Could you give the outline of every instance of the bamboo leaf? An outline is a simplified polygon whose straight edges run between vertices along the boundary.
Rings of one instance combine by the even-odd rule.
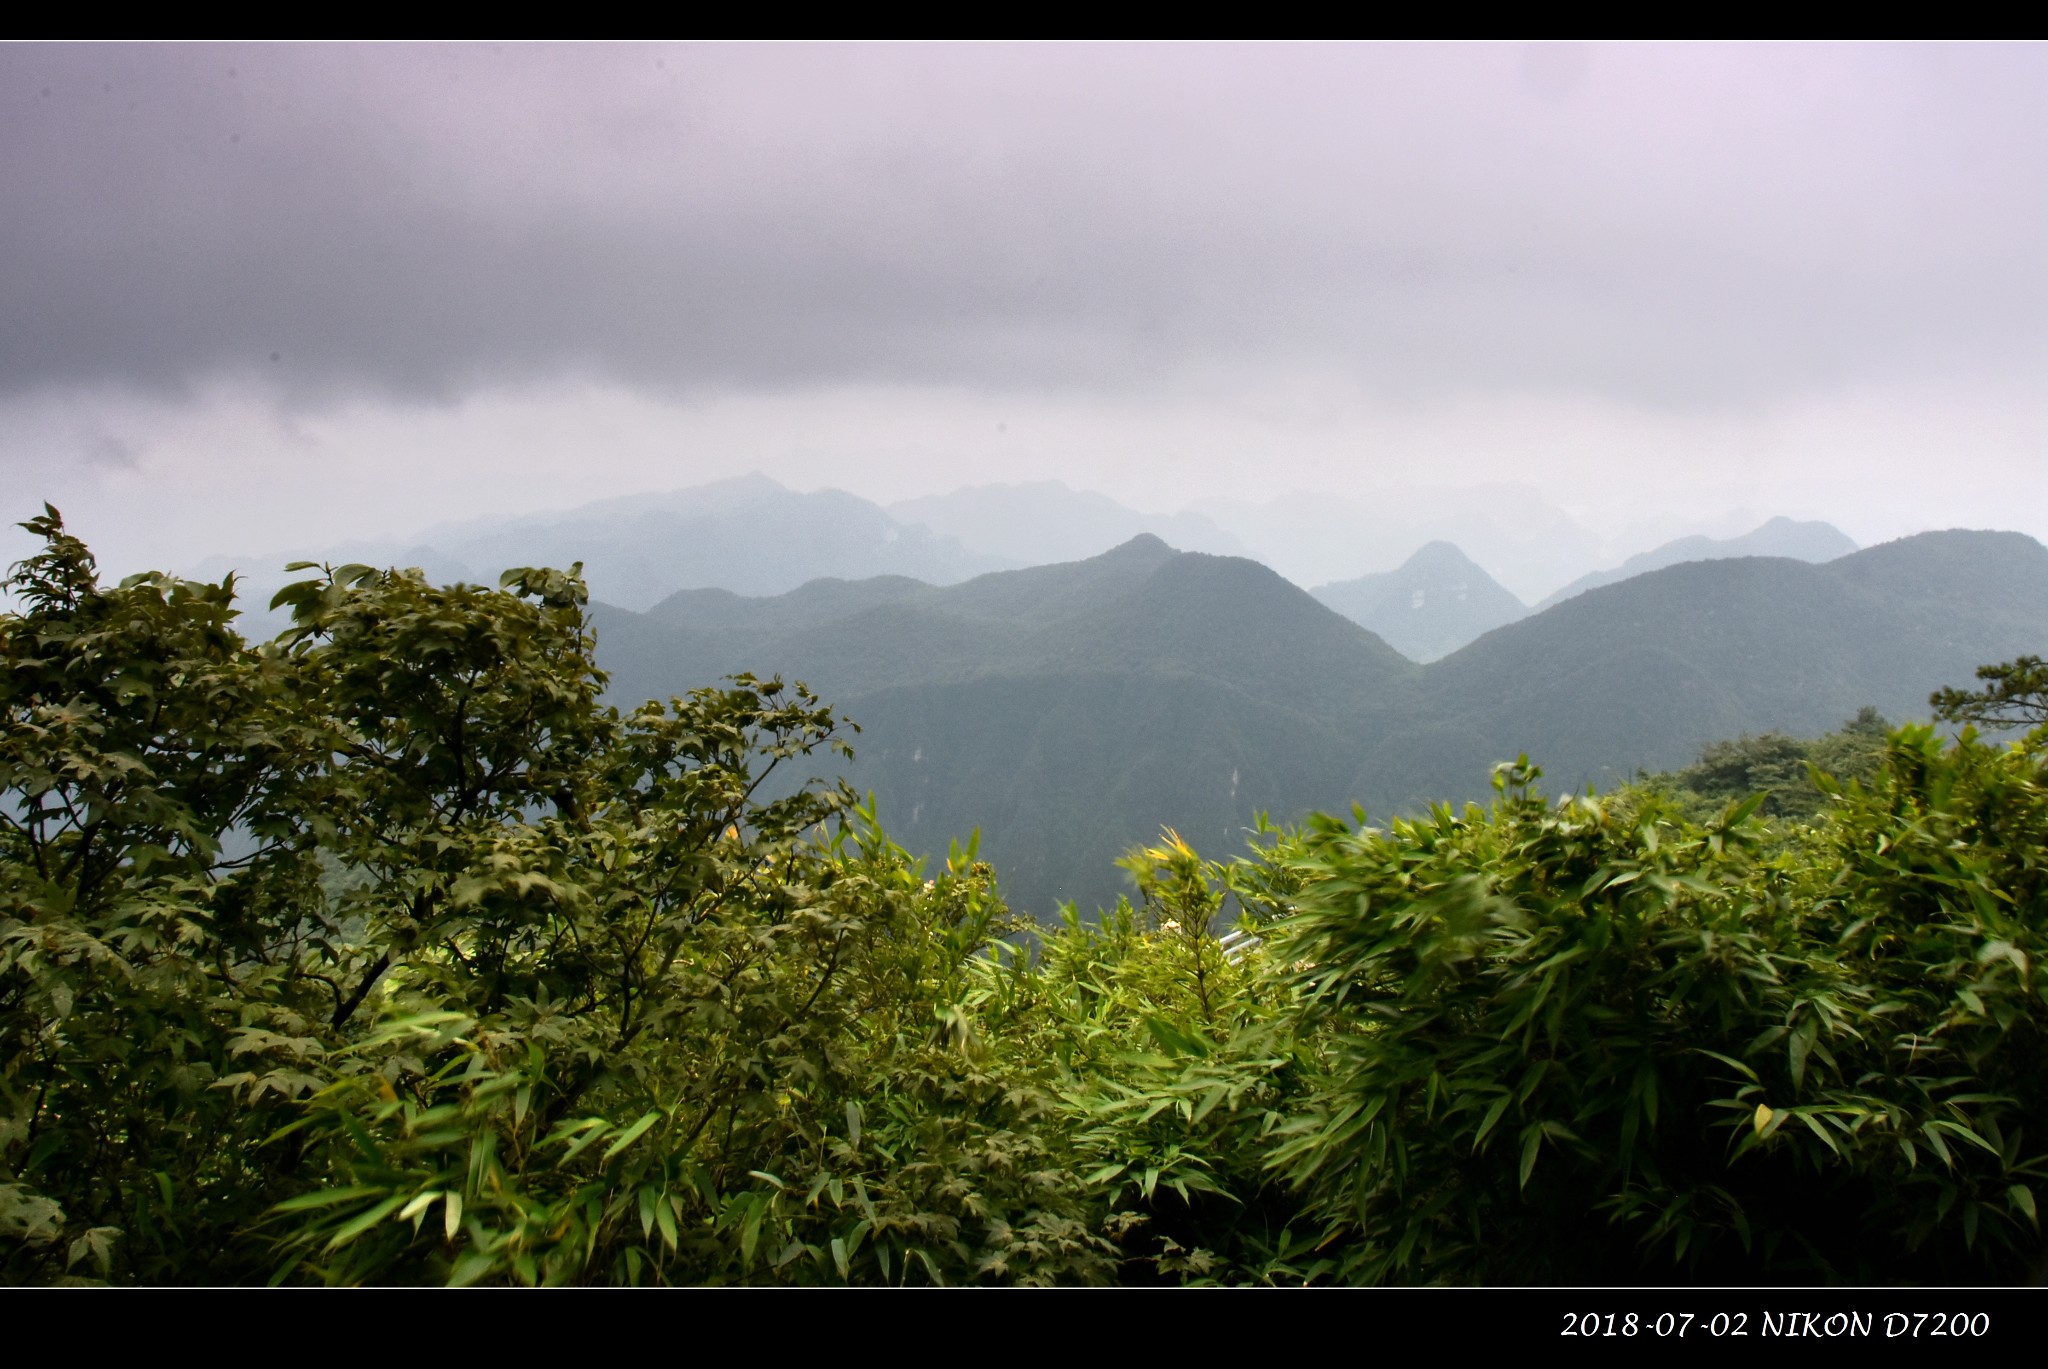
[[[638,1119],[614,1140],[601,1158],[605,1161],[609,1161],[617,1155],[651,1127],[663,1115],[657,1110],[650,1110]]]
[[[406,1201],[403,1195],[388,1198],[345,1224],[327,1242],[325,1250],[332,1251],[352,1241],[389,1216]]]

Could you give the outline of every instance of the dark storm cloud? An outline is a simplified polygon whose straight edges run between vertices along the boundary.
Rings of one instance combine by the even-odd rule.
[[[435,398],[570,373],[662,388],[889,382],[1130,387],[1210,366],[1318,364],[1391,391],[1572,388],[1636,401],[1741,404],[1825,385],[2039,366],[2048,298],[2048,81],[2043,49],[1173,48],[13,47],[0,54],[0,391],[105,383],[170,391],[228,372],[269,376],[287,393]]]

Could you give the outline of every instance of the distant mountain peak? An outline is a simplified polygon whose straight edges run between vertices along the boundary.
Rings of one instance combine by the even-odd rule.
[[[1259,503],[1212,500],[1191,503],[1191,511],[1205,513],[1243,542],[1251,554],[1302,586],[1346,582],[1362,574],[1392,571],[1425,542],[1441,540],[1471,551],[1495,582],[1521,596],[1536,596],[1597,562],[1601,539],[1527,485],[1488,485],[1457,487],[1384,487],[1353,497],[1328,489],[1300,492]]]
[[[1542,609],[1602,586],[1685,562],[1759,556],[1788,558],[1817,564],[1833,561],[1857,551],[1858,544],[1828,523],[1777,516],[1742,536],[1718,539],[1697,535],[1675,540],[1629,558],[1618,568],[1590,573],[1546,597],[1537,607]]]
[[[677,487],[658,493],[649,493],[623,498],[649,501],[673,497],[692,498],[722,494],[759,494],[790,493],[788,487],[758,469],[740,475],[702,483],[697,485]]]
[[[1527,608],[1452,542],[1437,539],[1425,544],[1394,570],[1320,586],[1310,592],[1325,605],[1376,634],[1413,660],[1428,662],[1449,654],[1486,632],[1524,616]]]
[[[1393,573],[1432,572],[1472,573],[1484,576],[1485,572],[1456,545],[1448,540],[1433,540],[1420,547]]]
[[[1122,545],[1137,534],[1149,533],[1182,550],[1231,555],[1247,555],[1245,545],[1203,516],[1191,513],[1159,514],[1136,511],[1099,492],[1074,489],[1057,480],[971,486],[946,494],[902,500],[887,506],[894,517],[958,539],[963,546],[1022,565],[1061,564],[1085,560]]]
[[[1113,557],[1134,559],[1161,560],[1180,554],[1157,535],[1148,532],[1139,534],[1101,554],[1103,558]]]

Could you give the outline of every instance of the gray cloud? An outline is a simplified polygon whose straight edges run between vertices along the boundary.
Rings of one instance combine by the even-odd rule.
[[[9,46],[0,56],[0,393],[106,383],[178,395],[218,375],[252,377],[304,402],[358,395],[445,401],[480,388],[576,374],[665,391],[885,382],[1131,390],[1208,367],[1315,365],[1390,394],[1551,389],[1682,408],[1742,406],[1896,377],[2024,375],[2048,360],[2048,48],[1481,47],[851,48]]]
[[[91,431],[81,436],[77,447],[89,469],[132,471],[139,467],[138,453],[131,443],[113,434],[103,431]]]

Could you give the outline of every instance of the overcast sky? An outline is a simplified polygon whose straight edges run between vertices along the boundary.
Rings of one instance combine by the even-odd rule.
[[[50,498],[116,569],[406,532],[464,514],[526,511],[761,470],[800,489],[834,485],[883,500],[989,481],[1058,478],[1161,512],[1207,497],[1524,481],[1604,534],[1645,519],[1670,531],[1780,513],[1828,518],[1865,543],[1931,526],[2048,526],[2048,46],[817,46],[0,46],[0,478],[10,522]]]

